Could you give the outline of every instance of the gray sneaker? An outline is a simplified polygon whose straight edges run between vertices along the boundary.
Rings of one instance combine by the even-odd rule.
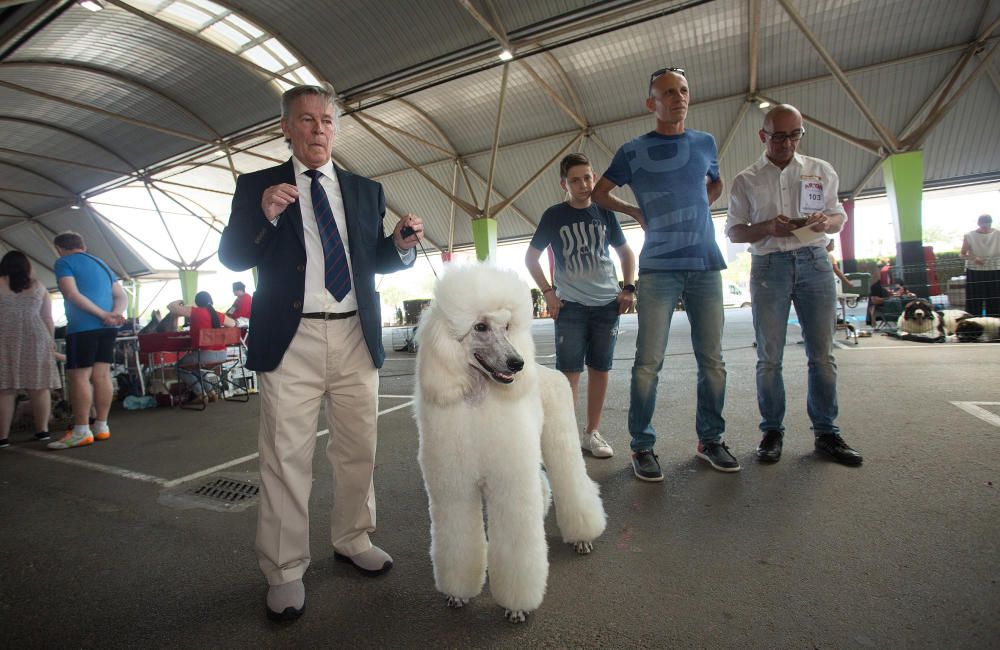
[[[632,464],[634,473],[637,478],[644,481],[653,482],[662,482],[663,476],[657,457],[652,450],[642,450],[632,453]]]

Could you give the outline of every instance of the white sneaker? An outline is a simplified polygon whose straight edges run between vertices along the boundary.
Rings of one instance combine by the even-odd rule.
[[[56,450],[65,449],[82,446],[89,445],[94,442],[94,437],[90,431],[83,433],[76,433],[71,428],[64,437],[57,441],[51,442],[47,444],[47,448]]]
[[[582,449],[590,452],[595,458],[608,458],[613,456],[613,449],[603,438],[597,430],[581,435],[580,440]]]

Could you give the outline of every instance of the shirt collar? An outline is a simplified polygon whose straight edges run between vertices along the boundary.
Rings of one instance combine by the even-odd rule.
[[[317,169],[326,177],[336,180],[335,170],[331,160]],[[295,176],[297,177],[310,168],[300,161],[293,155],[292,158],[292,162]]]
[[[770,165],[780,172],[784,170],[778,167],[766,156],[766,151],[762,153],[758,162],[761,168],[765,168]],[[792,161],[784,168],[786,169],[793,165],[801,168],[803,165],[802,157],[796,152],[793,156]]]

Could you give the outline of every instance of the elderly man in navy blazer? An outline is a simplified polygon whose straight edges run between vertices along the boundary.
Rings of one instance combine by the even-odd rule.
[[[287,163],[238,177],[229,224],[222,235],[219,252],[221,262],[234,271],[258,268],[258,282],[252,309],[246,366],[258,372],[261,399],[259,443],[262,488],[256,542],[258,561],[269,585],[266,601],[268,617],[289,620],[301,615],[306,604],[302,578],[310,561],[308,508],[319,408],[324,402],[329,431],[326,454],[333,467],[334,484],[331,537],[336,559],[351,563],[367,575],[378,575],[392,568],[392,558],[368,539],[376,527],[373,475],[376,446],[378,371],[384,361],[379,297],[375,289],[375,276],[412,266],[423,230],[421,218],[407,213],[387,237],[383,228],[385,202],[381,184],[334,167],[330,158],[338,120],[333,88],[326,84],[291,88],[282,95],[281,129],[293,154]]]

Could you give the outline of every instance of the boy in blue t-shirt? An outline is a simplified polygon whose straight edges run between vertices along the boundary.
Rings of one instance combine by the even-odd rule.
[[[66,370],[75,425],[62,439],[47,444],[50,449],[65,449],[92,444],[95,440],[106,440],[111,437],[107,421],[113,396],[113,390],[110,372],[118,326],[124,323],[123,313],[127,303],[127,296],[111,270],[102,260],[87,253],[83,237],[77,233],[68,231],[55,236],[54,244],[60,256],[54,268],[59,288],[64,297],[68,323],[66,339]],[[88,423],[92,404],[95,410],[95,421],[92,430]]]
[[[588,158],[579,152],[565,157],[560,164],[561,187],[569,194],[568,200],[550,207],[543,214],[525,256],[526,266],[545,297],[548,311],[554,320],[556,345],[556,367],[569,379],[575,404],[580,375],[586,362],[588,370],[587,424],[581,437],[581,447],[600,459],[610,457],[614,452],[598,431],[612,364],[620,314],[632,311],[635,288],[634,282],[635,256],[627,243],[614,213],[593,204],[590,198],[594,182],[594,174]],[[547,281],[538,261],[543,250],[551,245],[554,261],[553,283]],[[609,244],[614,247],[620,259],[624,278],[624,287],[619,289],[615,268],[609,254]]]
[[[639,259],[639,286],[642,293],[635,360],[632,370],[628,424],[632,438],[633,470],[639,480],[658,482],[664,479],[653,447],[657,437],[652,424],[659,372],[663,364],[671,320],[678,299],[682,299],[691,325],[691,338],[698,367],[696,425],[698,442],[695,454],[719,471],[734,472],[741,468],[723,440],[725,422],[722,416],[727,378],[720,345],[724,321],[721,273],[726,266],[716,241],[709,207],[722,193],[715,141],[711,134],[684,128],[690,94],[684,70],[677,68],[665,68],[652,73],[645,105],[656,119],[656,129],[622,145],[592,194],[593,200],[602,207],[631,215],[644,229],[646,237]],[[632,205],[610,195],[612,188],[629,184],[640,206]]]

